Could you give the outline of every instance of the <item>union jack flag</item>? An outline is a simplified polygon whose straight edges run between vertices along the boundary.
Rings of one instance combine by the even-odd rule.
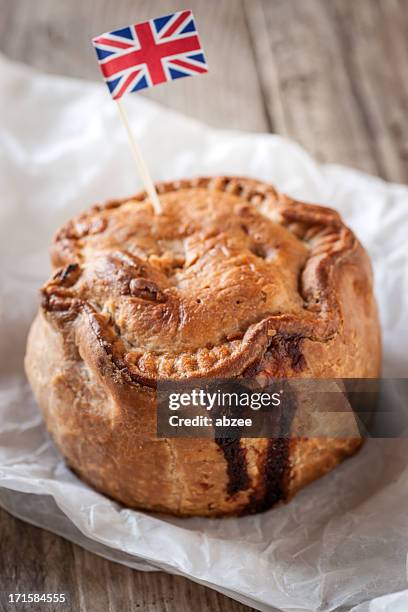
[[[197,31],[193,15],[191,9],[178,12],[103,34],[93,39],[93,45],[96,51],[100,68],[112,97],[117,100],[126,93],[135,91],[179,78],[205,73],[208,69]]]

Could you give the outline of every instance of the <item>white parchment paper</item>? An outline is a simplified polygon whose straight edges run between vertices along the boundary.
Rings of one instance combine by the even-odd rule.
[[[54,230],[67,218],[96,202],[133,193],[139,186],[122,126],[104,85],[42,75],[0,57],[2,84],[0,108],[0,504],[19,517],[52,530],[100,554],[138,569],[162,569],[189,577],[261,610],[308,611],[352,610],[356,612],[404,611],[408,609],[407,561],[408,543],[408,444],[406,440],[370,440],[357,456],[299,494],[290,504],[253,517],[226,520],[178,519],[126,510],[89,488],[66,469],[46,432],[22,370],[26,335],[38,304],[38,288],[49,275],[48,246]],[[400,377],[408,375],[408,187],[390,184],[343,167],[319,165],[294,143],[277,136],[216,131],[134,95],[124,99],[125,108],[156,180],[209,173],[230,173],[248,175],[275,183],[281,190],[305,200],[326,203],[338,209],[368,248],[374,265],[384,340],[384,376]]]

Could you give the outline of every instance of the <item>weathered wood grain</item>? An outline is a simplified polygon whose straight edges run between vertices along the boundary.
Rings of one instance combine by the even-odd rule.
[[[408,6],[407,0],[364,0],[350,3],[343,0],[335,0],[325,6],[337,25],[337,35],[340,41],[340,46],[356,103],[368,136],[373,157],[377,160],[378,173],[386,179],[404,183],[408,182],[408,84],[406,76],[406,69],[408,65],[407,24]]]
[[[71,0],[67,2],[56,2],[52,0],[36,0],[35,5],[29,0],[0,0],[0,49],[9,56],[49,72],[93,79],[102,81],[91,42],[92,37],[105,31],[180,9],[180,0]],[[225,128],[264,131],[268,128],[244,15],[241,9],[241,0],[189,0],[189,6],[193,9],[210,68],[210,73],[199,78],[182,79],[175,83],[162,85],[142,94],[213,125]]]
[[[403,73],[408,60],[406,40],[407,26],[407,3],[402,0],[360,0],[356,3],[345,0],[309,0],[305,2],[282,0],[245,0],[245,9],[255,51],[266,107],[273,130],[296,140],[320,160],[352,166],[394,181],[406,182],[408,178],[407,150],[408,123],[405,116],[408,105],[406,80]]]
[[[404,74],[408,59],[406,0],[310,0],[303,2],[296,0],[189,0],[196,15],[211,70],[209,75],[198,79],[186,79],[170,85],[163,85],[143,94],[215,126],[260,131],[274,131],[295,139],[322,161],[347,164],[394,181],[408,181],[408,123],[405,119],[408,103],[407,82]],[[180,8],[178,0],[72,0],[68,3],[57,3],[53,0],[36,0],[34,11],[31,0],[1,0],[0,49],[12,57],[47,71],[85,78],[100,79],[90,40],[92,36],[107,29]]]
[[[170,575],[160,572],[138,572],[98,557],[55,535],[22,522],[0,509],[0,612],[9,612],[20,610],[26,612],[38,612],[43,609],[52,612],[131,612],[138,610],[145,612],[178,612],[189,611],[193,607],[201,612],[243,612],[252,610],[212,590],[193,583],[184,578]],[[67,599],[66,604],[8,604],[9,592],[66,593]]]
[[[252,31],[263,88],[274,130],[297,140],[320,160],[340,162],[362,168],[370,172],[377,173],[379,169],[370,150],[370,141],[355,103],[343,57],[336,34],[335,23],[319,0],[309,0],[305,2],[289,2],[285,0],[263,1],[256,4],[256,11],[250,0],[246,4],[249,24]]]

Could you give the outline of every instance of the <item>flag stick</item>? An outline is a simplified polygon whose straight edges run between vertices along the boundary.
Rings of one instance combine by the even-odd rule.
[[[156,214],[161,214],[161,205],[155,188],[148,169],[139,146],[135,139],[126,114],[124,109],[120,101],[116,100],[118,111],[128,136],[133,155],[135,160],[138,171],[143,181],[146,190],[148,194]]]

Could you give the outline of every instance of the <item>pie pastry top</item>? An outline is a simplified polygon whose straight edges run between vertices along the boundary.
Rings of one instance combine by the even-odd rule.
[[[42,305],[28,343],[27,372],[50,429],[72,468],[99,489],[127,504],[182,514],[221,514],[254,511],[265,507],[252,501],[267,498],[265,468],[269,440],[238,441],[240,459],[234,458],[248,476],[239,490],[231,491],[231,456],[214,441],[157,440],[152,419],[157,380],[205,377],[241,377],[263,372],[272,377],[375,377],[379,374],[380,352],[379,330],[368,258],[360,243],[333,209],[297,202],[279,193],[271,186],[248,178],[216,177],[157,184],[162,210],[157,216],[145,193],[93,208],[65,224],[56,235],[52,247],[53,278],[42,288]],[[285,499],[306,482],[322,474],[359,446],[361,440],[287,441],[284,467],[280,466],[280,499]],[[203,477],[201,469],[181,487],[182,465],[189,453],[199,453],[212,474]],[[129,431],[133,431],[134,449],[124,457],[120,447],[120,439],[129,441]],[[129,474],[132,466],[149,471],[143,477]],[[107,448],[107,428],[112,447]],[[74,440],[74,433],[88,442]]]

